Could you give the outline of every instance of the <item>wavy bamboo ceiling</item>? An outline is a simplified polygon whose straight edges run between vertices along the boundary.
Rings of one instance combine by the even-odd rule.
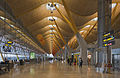
[[[55,47],[52,49],[54,52],[58,51],[59,47],[62,46],[60,47],[64,46],[63,42],[62,41],[58,35],[58,34],[55,29],[50,26],[56,24],[47,19],[51,16],[57,17],[56,21],[58,25],[60,28],[60,30],[64,37],[66,41],[69,41],[70,39],[69,45],[75,44],[75,41],[71,39],[75,35],[67,23],[58,12],[57,10],[54,10],[52,14],[51,11],[46,8],[49,2],[53,2],[58,3],[59,7],[58,7],[63,14],[68,18],[67,14],[64,8],[63,4],[61,0],[11,0],[6,0],[6,1],[12,9],[13,13],[15,14],[16,18],[21,20],[22,21],[24,26],[36,39],[39,34],[40,39],[38,39],[41,43],[44,48],[44,49],[46,52],[50,52],[51,43],[52,44],[54,45],[51,47]],[[65,0],[65,2],[68,8],[69,9],[73,19],[74,20],[77,27],[80,32],[81,30],[81,35],[82,33],[85,37],[85,33],[90,33],[84,31],[86,30],[86,31],[90,30],[89,27],[83,28],[84,27],[87,25],[95,25],[96,21],[89,21],[97,17],[97,0]],[[96,31],[97,26],[96,28],[95,26],[94,31],[93,30],[87,38],[86,36],[86,41],[90,43],[97,39],[98,38],[96,36],[97,34],[97,29]],[[120,0],[113,0],[113,2],[120,2]],[[56,37],[55,39],[54,35],[55,33]],[[94,36],[96,38],[92,39]],[[53,31],[50,30],[54,30],[54,34]],[[118,14],[114,14],[117,15],[119,15]],[[78,45],[74,46],[75,47]],[[119,13],[119,11],[117,12]],[[57,41],[56,39],[57,37]]]

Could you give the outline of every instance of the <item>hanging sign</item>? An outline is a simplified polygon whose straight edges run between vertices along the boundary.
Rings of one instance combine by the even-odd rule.
[[[12,41],[8,41],[7,44],[13,44],[13,42]]]
[[[114,31],[112,31],[105,33],[103,36],[103,45],[104,47],[111,46],[115,44],[115,38],[113,34],[114,34]]]

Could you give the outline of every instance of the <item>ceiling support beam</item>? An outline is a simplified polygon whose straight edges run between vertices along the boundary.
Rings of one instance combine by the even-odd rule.
[[[7,5],[7,8],[9,8],[7,3],[3,0],[0,0],[0,3],[3,3],[5,5],[0,5],[0,10],[1,10],[6,13],[6,16],[10,18],[10,20],[14,22],[15,23],[17,27],[19,27],[22,31],[23,32],[34,42],[41,48],[42,48],[41,44],[39,43],[38,43],[37,39],[36,39],[27,31],[25,27],[22,26],[24,25],[21,25],[19,21],[16,19],[15,18],[13,15],[11,10],[10,9],[11,12],[7,11],[5,7],[3,6]],[[42,50],[45,52],[43,49]]]
[[[69,43],[70,48],[71,48],[74,42],[75,41],[71,41],[70,45]]]
[[[116,5],[113,10],[112,15],[113,16],[114,16],[117,8],[119,4],[120,3],[116,3]]]
[[[54,22],[56,26],[56,28],[53,26],[57,31],[64,44],[66,45],[67,43],[64,38],[62,34],[56,21],[54,21]],[[52,18],[55,20],[53,17]]]
[[[87,37],[95,27],[96,26],[98,22],[96,22],[93,26],[88,29],[87,33],[84,37],[85,40]]]
[[[53,4],[54,5],[56,9],[59,13],[65,20],[69,25],[72,30],[73,30],[75,34],[78,32],[77,27],[70,22],[67,18],[68,17],[64,16],[62,12]]]
[[[62,40],[64,44],[64,46],[65,44],[69,53],[69,57],[71,52],[70,48],[64,38],[62,34],[56,21],[54,21],[54,22],[56,26],[56,28],[53,26],[56,30],[58,34]],[[53,17],[52,18],[55,20]],[[62,48],[62,47],[61,46],[61,48]]]
[[[56,45],[59,50],[61,48],[55,40],[53,39],[55,45],[55,47]]]
[[[67,13],[70,20],[70,21],[66,18],[58,8],[53,4],[59,13],[65,20],[69,25],[70,27],[73,31],[76,36],[78,42],[80,47],[80,52],[81,52],[80,56],[83,58],[84,64],[87,64],[87,43],[86,42],[80,34],[77,29],[77,27],[74,21],[73,20],[69,10],[64,0],[62,0],[62,2]]]
[[[115,24],[114,26],[115,21],[119,18],[120,14],[120,12],[115,18],[111,20],[112,28],[114,28]],[[112,18],[114,16],[117,8],[119,4],[118,2],[114,9],[112,13]]]
[[[53,39],[55,42],[56,40],[56,42],[59,46],[61,49],[62,47],[58,40],[57,39],[56,35],[54,35],[55,39]]]
[[[74,40],[74,41],[71,47],[74,48],[74,47],[77,42],[77,40]]]

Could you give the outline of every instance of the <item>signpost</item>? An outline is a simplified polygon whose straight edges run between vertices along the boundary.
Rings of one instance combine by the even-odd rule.
[[[115,38],[113,34],[114,34],[114,31],[109,31],[111,32],[108,32],[103,35],[103,47],[108,47],[106,48],[107,50],[107,57],[106,55],[107,59],[106,57],[107,66],[109,64],[111,64],[111,46],[115,44]],[[107,70],[108,70],[108,69],[107,68]]]

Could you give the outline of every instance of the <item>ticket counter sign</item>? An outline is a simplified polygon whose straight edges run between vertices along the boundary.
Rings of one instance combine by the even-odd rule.
[[[30,59],[35,59],[36,55],[34,52],[31,52],[30,55]]]

